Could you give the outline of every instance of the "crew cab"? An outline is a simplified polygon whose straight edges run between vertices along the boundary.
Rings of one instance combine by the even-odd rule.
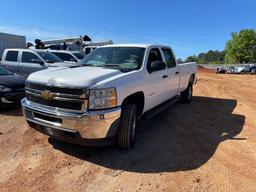
[[[177,100],[178,96],[184,103],[188,103],[192,100],[193,85],[196,81],[197,65],[194,63],[177,64],[175,57],[171,48],[167,46],[153,45],[130,44],[128,45],[109,45],[98,48],[83,59],[81,67],[74,68],[50,69],[34,73],[29,76],[26,81],[26,98],[22,100],[22,105],[23,113],[29,125],[38,131],[60,140],[87,145],[97,146],[98,145],[115,143],[121,148],[130,148],[133,144],[138,118],[151,113],[160,106],[164,106]]]
[[[44,50],[36,49],[37,50],[19,49],[5,49],[5,50],[2,56],[1,64],[5,66],[8,70],[12,72],[23,76],[26,77],[30,74],[37,71],[49,68],[50,67],[69,67],[75,65],[72,63],[66,63],[56,56],[55,55]]]
[[[52,53],[61,59],[65,62],[70,62],[77,63],[81,62],[81,61],[84,57],[86,55],[78,51],[74,51],[60,50],[49,50],[47,51]]]

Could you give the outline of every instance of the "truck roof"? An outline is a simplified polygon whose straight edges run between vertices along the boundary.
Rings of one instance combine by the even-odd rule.
[[[26,51],[39,52],[39,51],[42,52],[48,52],[48,50],[44,49],[32,49],[18,48],[7,48],[9,49],[5,49],[5,51]]]
[[[163,45],[149,44],[115,44],[111,45],[106,45],[101,47],[137,47],[144,48],[148,48],[152,46],[159,46],[170,47],[168,46]]]
[[[47,49],[48,52],[54,52],[67,53],[83,53],[81,51],[77,51],[63,50],[59,50]]]
[[[29,49],[21,48],[8,48],[4,50],[13,50],[17,51],[22,50],[27,50]]]
[[[8,48],[4,50],[6,51],[10,51],[8,50],[13,51],[35,51],[33,52],[40,51],[45,51],[45,52],[48,50],[44,49],[33,49],[19,48]]]

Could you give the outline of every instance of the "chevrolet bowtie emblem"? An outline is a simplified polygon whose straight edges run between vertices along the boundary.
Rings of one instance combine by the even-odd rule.
[[[45,100],[52,100],[52,99],[54,95],[54,94],[47,90],[46,90],[41,93],[41,97]]]

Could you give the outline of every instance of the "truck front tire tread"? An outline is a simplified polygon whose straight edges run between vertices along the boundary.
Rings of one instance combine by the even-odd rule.
[[[137,118],[137,109],[136,105],[132,104],[126,104],[122,109],[121,119],[119,127],[117,134],[117,145],[119,148],[128,149],[132,147],[133,142],[134,138],[133,129],[134,117],[136,122]]]

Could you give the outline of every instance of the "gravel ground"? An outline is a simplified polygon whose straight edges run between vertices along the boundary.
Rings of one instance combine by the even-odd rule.
[[[219,75],[208,73],[199,73],[198,82],[194,89],[194,97],[191,104],[175,104],[150,120],[140,122],[137,131],[136,140],[133,150],[121,150],[114,147],[91,148],[65,143],[50,139],[46,136],[33,130],[26,125],[19,108],[0,111],[0,191],[38,191],[96,191],[126,191],[210,191],[214,192],[221,191],[256,191],[256,80],[256,76],[246,75]]]

